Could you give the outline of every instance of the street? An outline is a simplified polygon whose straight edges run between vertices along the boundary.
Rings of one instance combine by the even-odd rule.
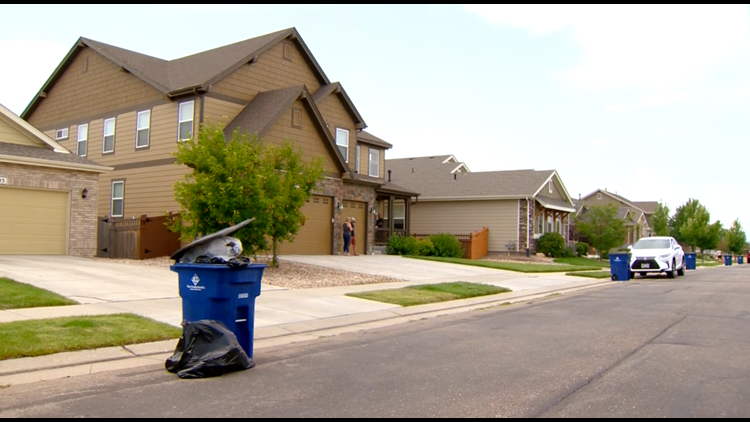
[[[255,352],[256,368],[211,379],[182,380],[158,366],[0,388],[0,417],[253,417],[750,417],[750,265],[694,270],[673,280],[654,276],[568,295],[552,296],[535,302],[516,304],[263,350]]]

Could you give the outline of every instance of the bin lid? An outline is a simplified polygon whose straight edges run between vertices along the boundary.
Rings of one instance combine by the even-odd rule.
[[[214,233],[200,238],[180,249],[171,255],[170,259],[177,261],[179,261],[188,250],[217,238],[224,236],[230,236],[240,230],[251,222],[255,220],[254,217],[230,227],[226,228]]]

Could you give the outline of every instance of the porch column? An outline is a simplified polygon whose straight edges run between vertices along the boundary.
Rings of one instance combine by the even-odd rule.
[[[393,195],[389,195],[388,208],[388,221],[389,225],[388,227],[389,231],[388,236],[389,234],[389,237],[393,235],[394,229],[393,207],[393,203],[394,199]]]

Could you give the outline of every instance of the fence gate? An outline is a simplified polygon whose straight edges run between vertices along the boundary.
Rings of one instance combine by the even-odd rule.
[[[180,248],[179,234],[170,232],[165,223],[175,215],[155,217],[149,217],[144,215],[138,218],[126,219],[115,219],[108,217],[102,217],[98,218],[97,237],[97,257],[133,259],[146,259],[170,255]]]

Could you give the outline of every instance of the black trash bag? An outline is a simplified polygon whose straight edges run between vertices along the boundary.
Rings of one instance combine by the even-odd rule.
[[[219,321],[211,320],[202,320],[183,324],[183,334],[179,341],[173,356],[167,359],[165,366],[169,372],[176,373],[181,379],[207,378],[219,376],[230,372],[249,369],[255,366],[239,343],[234,333]]]

